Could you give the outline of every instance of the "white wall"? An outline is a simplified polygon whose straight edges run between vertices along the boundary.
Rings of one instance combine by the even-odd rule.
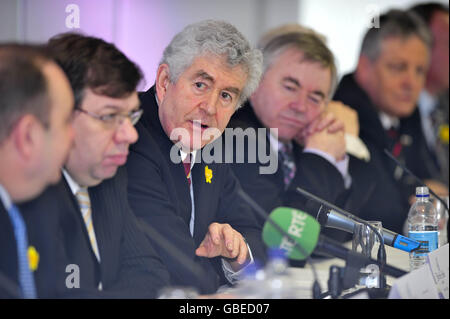
[[[367,29],[367,25],[370,20],[373,13],[377,11],[382,13],[392,8],[406,9],[418,3],[426,1],[414,0],[312,0],[300,0],[299,11],[299,23],[303,24],[310,27],[323,34],[327,37],[329,46],[334,53],[336,57],[338,65],[338,70],[340,75],[353,71],[356,66],[362,39]],[[434,1],[441,2],[448,5],[448,1],[442,0],[435,0]]]
[[[77,4],[80,9],[80,31],[113,42],[143,69],[146,80],[139,89],[145,89],[153,84],[157,65],[163,50],[171,38],[187,24],[208,18],[221,19],[228,21],[235,25],[252,43],[256,43],[259,36],[270,28],[286,23],[298,22],[313,28],[327,36],[329,45],[337,57],[339,75],[352,71],[355,67],[363,34],[367,29],[366,25],[375,6],[381,12],[390,8],[407,8],[421,0],[0,0],[0,42],[13,40],[32,42],[45,42],[52,36],[60,32],[75,31],[67,28],[65,22],[68,15],[65,10],[69,4]],[[436,1],[449,4],[445,0]]]
[[[173,36],[189,23],[206,19],[222,19],[234,24],[252,43],[256,42],[261,33],[271,27],[287,22],[296,22],[298,18],[298,0],[0,0],[0,42],[13,40],[29,42],[45,42],[51,37],[58,33],[71,31],[81,31],[87,34],[96,36],[115,43],[119,48],[142,68],[145,76],[145,83],[138,89],[146,89],[154,83],[156,69],[164,48]],[[69,29],[66,25],[66,19],[69,14],[65,10],[69,4],[76,4],[80,11],[80,29]]]

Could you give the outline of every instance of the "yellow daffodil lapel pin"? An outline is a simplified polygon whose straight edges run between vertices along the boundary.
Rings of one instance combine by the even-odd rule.
[[[208,166],[205,166],[205,175],[206,183],[211,183],[211,181],[213,177],[213,173],[211,169],[210,170]]]
[[[445,144],[449,144],[449,128],[448,124],[444,125],[441,125],[439,128],[439,137],[442,143]]]
[[[39,262],[39,258],[40,258],[39,254],[35,248],[34,246],[29,246],[28,251],[28,257],[30,270],[34,272],[35,271],[37,270]]]

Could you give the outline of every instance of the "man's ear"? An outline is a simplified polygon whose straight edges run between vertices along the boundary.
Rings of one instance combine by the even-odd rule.
[[[42,141],[44,130],[43,126],[40,122],[35,116],[30,114],[26,114],[19,119],[12,130],[11,135],[17,153],[22,160],[27,161],[32,160],[33,157],[36,150],[42,147]]]
[[[161,64],[158,68],[157,72],[156,81],[156,92],[158,100],[161,104],[163,101],[169,86],[170,82],[170,77],[169,66],[166,64]]]
[[[367,77],[372,76],[373,62],[365,55],[361,55],[359,58],[357,66],[357,75],[358,79],[364,83],[367,83]]]

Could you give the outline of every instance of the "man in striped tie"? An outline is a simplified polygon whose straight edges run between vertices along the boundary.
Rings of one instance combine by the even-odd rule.
[[[142,76],[140,69],[113,45],[97,38],[68,33],[57,36],[49,40],[49,48],[68,77],[75,95],[75,112],[73,118],[74,142],[64,166],[64,178],[61,183],[49,189],[37,199],[25,205],[24,209],[28,211],[44,211],[48,214],[54,214],[58,220],[63,256],[62,261],[56,274],[56,287],[50,287],[37,275],[37,285],[44,297],[69,297],[75,295],[85,297],[155,298],[160,288],[168,284],[168,273],[148,240],[138,226],[137,221],[128,205],[125,170],[119,168],[127,159],[129,145],[137,141],[138,136],[134,126],[141,114],[136,88]],[[29,214],[30,224],[38,221],[34,219],[37,214]],[[67,269],[76,269],[67,273]]]
[[[28,200],[39,195],[48,184],[57,182],[61,176],[61,168],[72,141],[73,135],[70,119],[73,108],[73,94],[65,74],[41,48],[25,45],[6,44],[0,46],[0,256],[0,298],[37,298],[35,282],[32,270],[34,263],[29,260],[34,249],[29,246],[27,226],[21,212],[15,204]]]

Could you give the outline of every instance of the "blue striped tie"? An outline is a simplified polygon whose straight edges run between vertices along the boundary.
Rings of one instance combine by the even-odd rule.
[[[8,212],[11,221],[13,225],[17,246],[18,261],[19,271],[18,270],[19,277],[19,281],[22,293],[23,298],[28,299],[32,299],[36,298],[36,290],[33,275],[31,271],[29,266],[28,253],[28,242],[26,230],[26,226],[23,219],[21,214],[16,206],[12,205]]]

